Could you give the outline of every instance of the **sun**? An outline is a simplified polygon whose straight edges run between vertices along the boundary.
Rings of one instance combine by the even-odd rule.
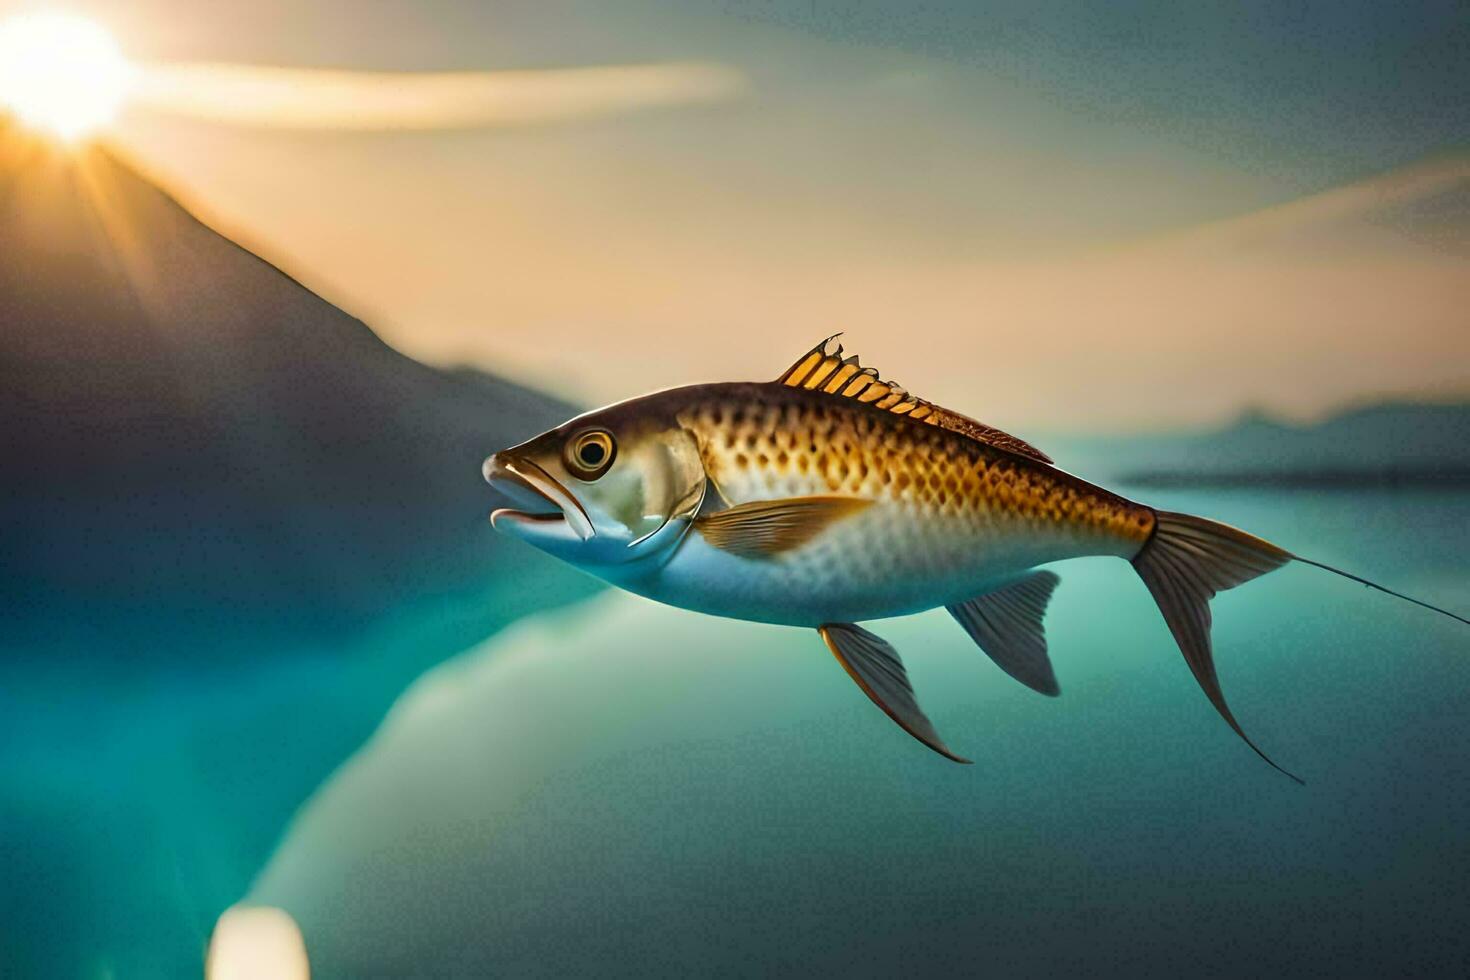
[[[78,15],[49,11],[17,15],[0,22],[0,105],[24,123],[72,142],[113,121],[127,96],[134,71],[109,33],[99,23]]]

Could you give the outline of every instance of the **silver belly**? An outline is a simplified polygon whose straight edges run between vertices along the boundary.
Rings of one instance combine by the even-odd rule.
[[[747,558],[714,548],[697,531],[691,531],[663,567],[639,579],[616,583],[636,593],[675,606],[726,617],[777,624],[815,627],[825,623],[862,621],[909,614],[963,601],[1002,586],[1035,566],[1064,558],[1119,553],[1126,548],[1061,526],[1042,526],[1005,519],[986,521],[928,518],[906,505],[884,502],[828,528],[799,548],[768,558]]]

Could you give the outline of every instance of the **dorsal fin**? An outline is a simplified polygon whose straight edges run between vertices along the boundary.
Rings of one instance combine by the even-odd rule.
[[[965,435],[989,445],[1050,464],[1051,458],[1028,443],[1010,434],[912,395],[896,383],[882,379],[875,368],[861,366],[856,354],[843,359],[844,349],[839,342],[833,352],[827,348],[841,333],[825,339],[800,358],[777,379],[779,384],[815,390],[853,399],[879,410],[901,415]]]

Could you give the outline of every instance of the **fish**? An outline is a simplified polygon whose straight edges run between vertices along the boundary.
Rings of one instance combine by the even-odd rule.
[[[1312,565],[1468,624],[1464,617],[1328,565],[1304,558],[1228,524],[1139,503],[1065,471],[1048,455],[1018,437],[912,394],[845,351],[835,335],[809,349],[773,381],[702,383],[658,391],[592,411],[484,460],[482,476],[512,504],[491,513],[493,527],[624,590],[676,607],[734,619],[813,629],[863,693],[911,736],[948,760],[969,763],[946,744],[922,709],[895,648],[859,624],[943,607],[977,646],[1013,679],[1045,696],[1061,692],[1048,651],[1044,620],[1060,575],[1047,565],[1077,557],[1110,556],[1128,561],[1152,597],[1198,685],[1226,724],[1264,761],[1297,782],[1246,734],[1223,695],[1213,658],[1210,599],[1294,561]]]

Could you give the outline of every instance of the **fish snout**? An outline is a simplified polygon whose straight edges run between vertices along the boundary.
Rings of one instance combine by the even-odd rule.
[[[534,513],[560,513],[561,508],[539,487],[528,477],[527,468],[508,453],[502,452],[490,455],[482,464],[482,474],[487,483],[503,498],[509,501],[513,508]]]
[[[553,524],[566,526],[583,542],[596,534],[590,517],[574,495],[541,467],[529,459],[502,452],[491,455],[482,466],[482,473],[493,489],[511,502],[511,507],[498,508],[491,515],[492,525],[498,527],[507,522],[524,526],[530,524],[548,526]]]
[[[503,473],[504,465],[501,459],[501,454],[493,453],[482,463],[482,475],[487,483],[494,486],[499,476]]]

